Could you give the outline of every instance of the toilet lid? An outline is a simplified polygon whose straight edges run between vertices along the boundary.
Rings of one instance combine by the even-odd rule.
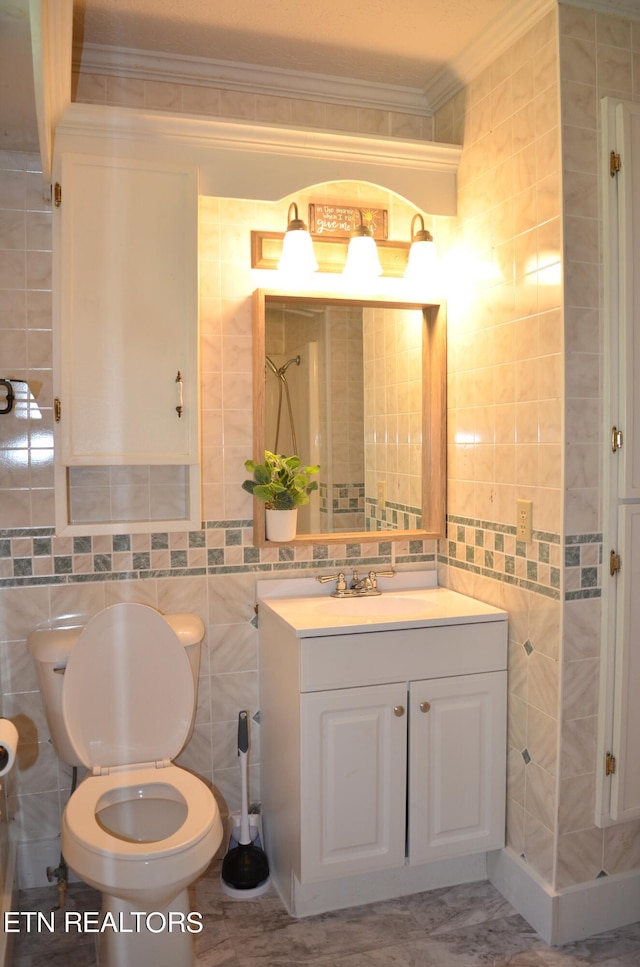
[[[194,684],[191,666],[184,647],[171,627],[161,614],[148,606],[131,603],[121,603],[103,610],[92,618],[81,633],[69,656],[64,676],[63,697],[63,716],[70,740],[80,760],[91,769],[173,759],[182,749],[190,730],[194,706]]]

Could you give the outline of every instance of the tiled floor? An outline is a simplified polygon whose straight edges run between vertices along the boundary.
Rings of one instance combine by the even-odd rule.
[[[312,964],[316,967],[525,967],[640,967],[640,923],[561,948],[549,948],[491,885],[483,881],[297,920],[288,916],[274,891],[254,900],[240,901],[227,898],[219,888],[219,864],[196,883],[192,907],[203,915],[204,931],[196,937],[197,967],[289,967]],[[13,967],[90,967],[95,964],[94,936],[80,937],[58,931],[44,934],[22,932],[16,936]],[[55,888],[24,891],[20,896],[20,909],[50,911],[57,901]],[[77,910],[99,910],[97,893],[81,885],[69,886],[67,908]]]

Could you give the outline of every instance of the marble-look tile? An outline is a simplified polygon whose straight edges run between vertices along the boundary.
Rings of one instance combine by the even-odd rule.
[[[195,937],[196,967],[291,967],[304,964],[316,967],[499,967],[584,967],[595,964],[605,967],[636,967],[640,953],[640,923],[563,947],[550,948],[488,882],[470,883],[302,919],[289,917],[273,888],[262,896],[239,902],[224,895],[220,883],[221,862],[217,859],[190,889],[191,908],[202,915],[203,931]],[[96,967],[94,936],[77,936],[57,929],[53,934],[20,933],[16,938],[13,967],[78,964],[82,967]],[[57,903],[57,891],[52,887],[21,892],[19,910],[49,912]],[[100,908],[99,894],[81,884],[71,884],[66,894],[67,909],[94,911]]]

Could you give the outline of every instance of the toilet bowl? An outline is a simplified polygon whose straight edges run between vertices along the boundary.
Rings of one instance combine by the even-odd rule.
[[[218,807],[210,790],[198,777],[171,763],[185,745],[193,727],[198,665],[189,651],[200,647],[205,628],[194,615],[164,616],[148,606],[124,602],[106,609],[71,634],[69,627],[37,629],[29,638],[29,648],[37,666],[54,744],[66,740],[74,758],[88,768],[87,776],[70,797],[62,818],[62,852],[68,865],[83,881],[103,893],[99,943],[100,967],[190,967],[194,963],[193,935],[201,929],[201,921],[189,908],[187,887],[205,870],[222,840],[223,832]],[[60,631],[65,637],[66,660],[61,652]]]

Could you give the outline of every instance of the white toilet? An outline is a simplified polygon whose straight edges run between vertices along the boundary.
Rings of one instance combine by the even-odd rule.
[[[199,616],[188,614],[164,615],[145,605],[122,602],[97,613],[85,626],[61,621],[35,630],[29,637],[29,650],[35,662],[53,744],[60,757],[72,765],[85,765],[89,771],[68,802],[62,818],[62,852],[68,865],[84,882],[102,892],[102,917],[99,947],[100,967],[190,967],[194,963],[192,935],[200,930],[200,919],[190,912],[187,888],[207,867],[222,840],[223,829],[216,801],[204,781],[171,763],[188,741],[194,723],[200,648],[205,629]]]

